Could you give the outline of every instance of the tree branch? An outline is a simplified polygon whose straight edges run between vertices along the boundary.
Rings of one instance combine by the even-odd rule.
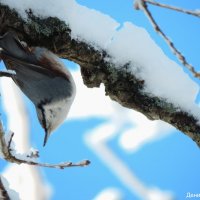
[[[179,12],[183,12],[181,13],[192,15],[196,17],[200,17],[200,12],[196,10],[197,11],[193,10],[188,10],[181,8],[173,6],[167,5],[168,4],[164,4],[157,2],[156,2],[152,0],[144,0],[145,2],[151,4],[155,6],[157,6],[168,9],[173,10]]]
[[[86,166],[90,164],[90,162],[89,160],[85,160],[77,163],[68,162],[58,163],[60,164],[55,164],[41,163],[33,161],[33,159],[39,157],[39,152],[37,151],[29,155],[20,155],[20,157],[14,154],[14,149],[11,148],[12,140],[14,133],[11,134],[8,140],[9,141],[6,141],[4,132],[1,121],[0,122],[0,152],[5,160],[6,160],[12,163],[20,164],[24,164],[33,165],[35,166],[53,168],[62,169],[70,167],[82,167]],[[22,157],[23,156],[23,158],[19,158]]]
[[[149,10],[147,4],[148,3],[162,7],[175,10],[181,12],[189,14],[192,14],[192,11],[181,10],[181,9],[154,2],[147,0],[137,0],[134,6],[135,6],[135,9],[138,9],[143,10],[143,11],[149,20],[153,27],[156,32],[161,35],[161,36],[170,48],[173,53],[182,64],[191,72],[193,76],[199,78],[200,80],[200,73],[196,71],[194,66],[188,63],[188,62],[181,52],[178,49],[170,39],[166,35],[162,29],[160,27],[153,17],[153,16]],[[199,12],[196,16],[200,16]],[[193,14],[194,16],[194,13]]]
[[[92,46],[83,41],[77,40],[71,38],[71,31],[68,25],[56,18],[49,17],[45,19],[41,19],[35,16],[30,11],[27,22],[21,19],[14,10],[10,10],[7,6],[0,5],[0,21],[2,21],[0,32],[1,35],[9,30],[13,30],[17,32],[21,40],[26,41],[31,46],[43,46],[49,49],[61,57],[75,62],[80,65],[83,79],[85,84],[89,87],[99,87],[102,82],[105,86],[106,95],[109,95],[111,99],[116,101],[122,105],[122,106],[136,110],[144,114],[150,119],[160,119],[172,125],[190,137],[200,146],[200,126],[195,118],[190,113],[184,112],[179,108],[168,102],[164,99],[153,96],[143,92],[144,80],[140,80],[134,75],[127,71],[127,67],[131,64],[127,62],[120,69],[115,67],[115,64],[108,61],[103,58],[108,58],[111,56],[104,50],[96,50],[95,46]]]

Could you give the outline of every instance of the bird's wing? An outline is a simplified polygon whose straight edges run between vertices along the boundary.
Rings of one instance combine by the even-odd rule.
[[[15,69],[16,75],[12,77],[14,81],[20,88],[27,97],[28,95],[29,99],[31,99],[34,104],[36,104],[40,103],[40,99],[50,99],[52,102],[60,98],[57,97],[68,98],[70,97],[72,93],[72,88],[73,90],[71,83],[66,79],[62,77],[55,76],[51,71],[36,65],[34,65],[27,63],[15,61],[11,60],[12,61],[6,61],[4,60],[6,67],[13,70],[12,66],[15,65]]]
[[[9,55],[4,54],[4,58],[3,60],[5,64],[6,68],[14,71],[17,73],[23,72],[22,71],[22,69],[25,73],[28,69],[28,71],[34,71],[39,73],[44,74],[47,76],[48,74],[48,76],[53,78],[54,77],[55,77],[54,73],[50,70],[47,68],[42,67],[42,66],[30,63],[17,58],[13,57]]]

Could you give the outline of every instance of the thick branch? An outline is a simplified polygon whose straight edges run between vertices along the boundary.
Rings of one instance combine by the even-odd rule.
[[[0,5],[0,15],[1,25],[0,34],[2,34],[9,30],[15,30],[19,35],[20,39],[24,40],[31,46],[43,46],[51,50],[63,58],[71,60],[79,64],[81,68],[81,71],[84,82],[88,87],[98,87],[103,82],[105,86],[106,94],[110,96],[110,98],[118,102],[123,106],[139,111],[151,119],[160,119],[172,125],[190,137],[200,146],[200,126],[195,118],[190,114],[182,111],[171,104],[166,102],[165,99],[158,98],[143,92],[144,80],[140,80],[126,70],[130,63],[127,62],[121,69],[115,68],[115,64],[109,62],[104,59],[110,57],[105,50],[96,50],[96,48],[82,41],[72,39],[70,33],[70,28],[63,22],[55,18],[41,19],[35,16],[30,11],[28,21],[23,21],[13,10],[9,10],[8,7]]]

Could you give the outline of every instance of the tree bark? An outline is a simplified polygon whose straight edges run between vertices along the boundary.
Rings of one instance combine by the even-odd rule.
[[[183,111],[164,99],[144,93],[143,89],[145,80],[140,80],[127,70],[130,64],[128,61],[123,66],[116,68],[114,63],[109,62],[105,58],[109,58],[110,56],[105,50],[101,49],[100,50],[91,45],[83,41],[73,39],[71,36],[71,31],[68,25],[56,18],[51,17],[45,18],[40,18],[34,15],[31,10],[27,11],[28,17],[26,21],[19,16],[15,10],[11,10],[7,6],[0,4],[0,22],[1,26],[0,31],[0,35],[1,35],[10,30],[15,31],[21,40],[26,41],[29,46],[43,46],[50,50],[62,58],[65,58],[74,62],[80,65],[82,77],[86,86],[91,87],[99,87],[102,82],[105,86],[105,94],[109,96],[112,100],[116,101],[125,107],[136,110],[142,113],[150,119],[155,120],[159,119],[172,125],[191,138],[200,146],[200,125],[196,119],[189,113]]]

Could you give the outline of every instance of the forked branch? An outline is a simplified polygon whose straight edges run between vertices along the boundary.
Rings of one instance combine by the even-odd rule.
[[[24,158],[23,159],[18,156],[14,154],[14,150],[12,148],[11,150],[12,139],[14,135],[14,133],[13,133],[9,136],[8,141],[6,141],[4,132],[1,121],[0,122],[0,150],[3,157],[6,161],[18,164],[24,164],[33,165],[41,167],[55,168],[62,169],[69,167],[82,167],[86,166],[90,164],[90,161],[88,160],[84,160],[78,163],[66,162],[55,164],[41,163],[33,161],[33,158],[38,157],[38,153],[36,154],[28,155],[23,155]],[[22,157],[22,155],[19,156]]]
[[[200,12],[190,11],[163,4],[160,4],[156,2],[149,0],[136,0],[134,5],[135,9],[139,10],[143,10],[143,11],[151,23],[154,29],[157,33],[161,35],[161,36],[169,46],[173,53],[184,66],[191,72],[193,76],[199,78],[200,80],[200,73],[196,71],[194,66],[188,63],[188,62],[181,52],[178,49],[170,39],[166,35],[155,20],[152,15],[148,8],[147,2],[148,3],[158,6],[174,10],[188,14],[200,17]]]

